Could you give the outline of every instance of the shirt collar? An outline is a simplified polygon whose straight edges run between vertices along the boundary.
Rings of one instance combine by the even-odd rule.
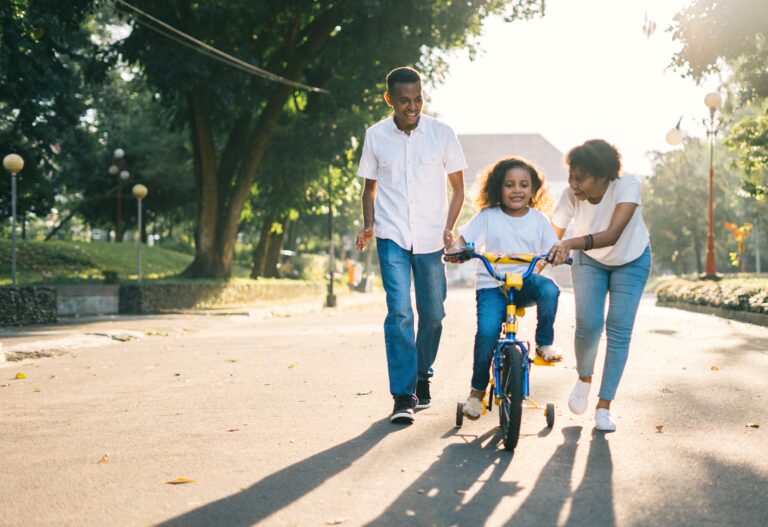
[[[416,127],[412,131],[412,133],[416,132],[420,133],[424,133],[427,125],[427,119],[425,119],[425,114],[421,113],[419,121]],[[387,120],[389,124],[389,127],[392,133],[404,133],[397,126],[394,119],[394,114],[391,114]]]

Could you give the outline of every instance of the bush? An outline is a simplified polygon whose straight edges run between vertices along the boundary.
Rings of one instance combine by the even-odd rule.
[[[768,288],[763,281],[756,281],[752,283],[744,280],[725,280],[720,282],[710,281],[693,281],[677,279],[665,282],[658,287],[656,291],[657,300],[661,302],[676,302],[717,307],[732,310],[768,314]]]

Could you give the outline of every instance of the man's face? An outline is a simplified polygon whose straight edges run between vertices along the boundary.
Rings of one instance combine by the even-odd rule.
[[[398,125],[403,128],[414,128],[418,121],[423,104],[422,87],[420,82],[410,83],[401,83],[399,82],[394,85],[392,92],[385,92],[385,98],[386,102],[393,110]]]

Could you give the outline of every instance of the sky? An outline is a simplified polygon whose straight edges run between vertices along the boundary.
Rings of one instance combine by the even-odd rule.
[[[603,138],[616,145],[622,152],[626,171],[642,176],[651,174],[652,168],[646,153],[653,150],[666,151],[672,149],[665,141],[665,134],[682,118],[681,129],[690,136],[705,136],[701,121],[710,114],[703,101],[705,95],[721,86],[718,77],[707,78],[699,85],[669,67],[674,53],[679,47],[667,31],[675,14],[688,4],[691,0],[547,0],[545,16],[534,20],[506,23],[500,18],[487,18],[479,40],[481,51],[472,62],[465,50],[449,55],[450,72],[443,84],[426,89],[429,103],[426,110],[451,125],[457,133],[539,133],[563,152],[591,138]],[[656,25],[656,31],[648,39],[643,31],[646,14]]]

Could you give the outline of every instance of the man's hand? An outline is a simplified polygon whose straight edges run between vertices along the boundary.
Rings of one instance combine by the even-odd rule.
[[[453,233],[451,229],[445,229],[443,233],[443,240],[445,249],[448,250],[453,245],[455,240],[454,237]]]
[[[356,242],[356,247],[358,251],[363,251],[370,242],[373,237],[374,233],[373,227],[367,227],[360,231],[357,237]]]

